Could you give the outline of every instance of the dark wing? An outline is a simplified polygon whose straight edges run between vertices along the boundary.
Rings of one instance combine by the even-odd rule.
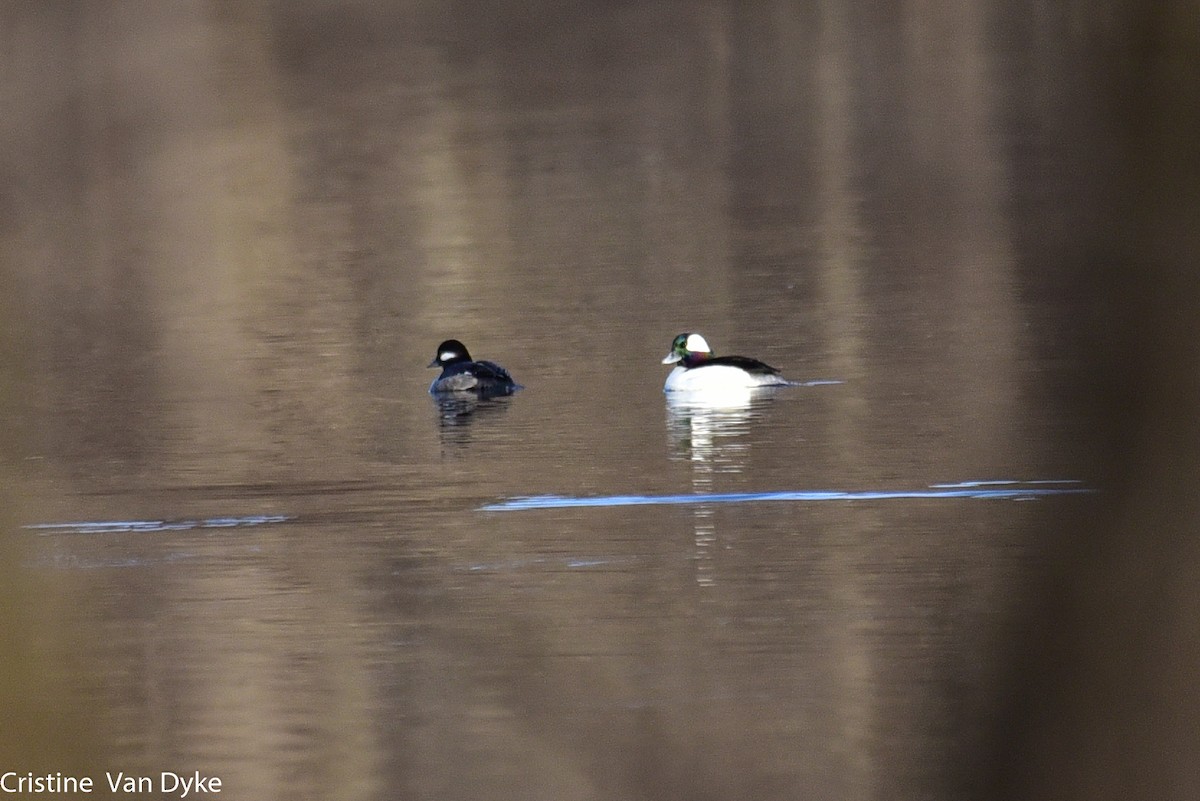
[[[473,371],[480,380],[485,382],[490,381],[512,383],[513,379],[506,369],[493,362],[484,360],[475,362]]]
[[[766,375],[780,375],[780,370],[756,359],[742,356],[719,356],[708,359],[698,367],[721,365],[739,368],[753,374]]]

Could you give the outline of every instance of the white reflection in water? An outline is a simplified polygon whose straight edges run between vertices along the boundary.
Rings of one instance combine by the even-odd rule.
[[[767,398],[774,390],[763,388],[733,388],[717,393],[667,393],[667,426],[673,458],[689,460],[694,465],[693,490],[706,493],[711,491],[711,475],[716,472],[737,473],[744,469],[749,444],[744,438],[757,411],[752,407],[756,398]]]
[[[693,494],[710,496],[714,491],[714,475],[718,473],[738,473],[743,472],[751,443],[744,437],[750,428],[755,411],[753,407],[756,398],[765,398],[776,390],[769,388],[732,387],[718,392],[666,392],[667,427],[672,459],[688,459],[692,467],[691,480]],[[701,587],[715,584],[714,551],[718,544],[713,505],[700,503],[693,508],[694,557],[696,564],[696,581]]]

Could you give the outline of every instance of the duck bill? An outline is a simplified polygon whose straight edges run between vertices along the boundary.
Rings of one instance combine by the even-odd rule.
[[[435,357],[427,366],[427,370],[429,368],[433,368],[439,366],[438,361],[439,360]]]
[[[672,352],[662,359],[662,364],[672,364],[680,361],[682,358],[680,355],[674,352]]]

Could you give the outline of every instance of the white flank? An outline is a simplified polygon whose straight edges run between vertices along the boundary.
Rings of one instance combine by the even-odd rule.
[[[690,369],[676,366],[668,375],[664,388],[666,392],[713,391],[721,391],[731,389],[787,385],[787,380],[777,375],[765,374],[752,374],[739,368],[725,365],[712,365]]]

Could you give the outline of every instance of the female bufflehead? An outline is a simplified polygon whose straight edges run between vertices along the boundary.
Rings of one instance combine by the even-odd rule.
[[[520,388],[504,368],[490,361],[473,361],[465,346],[457,340],[451,339],[439,344],[435,357],[427,367],[442,367],[442,372],[429,388],[431,394],[466,391],[490,396],[508,394]]]
[[[671,351],[663,360],[664,365],[678,363],[666,379],[664,391],[704,391],[789,385],[792,383],[780,375],[780,370],[755,359],[741,356],[714,356],[708,344],[699,333],[682,333],[673,340]]]

